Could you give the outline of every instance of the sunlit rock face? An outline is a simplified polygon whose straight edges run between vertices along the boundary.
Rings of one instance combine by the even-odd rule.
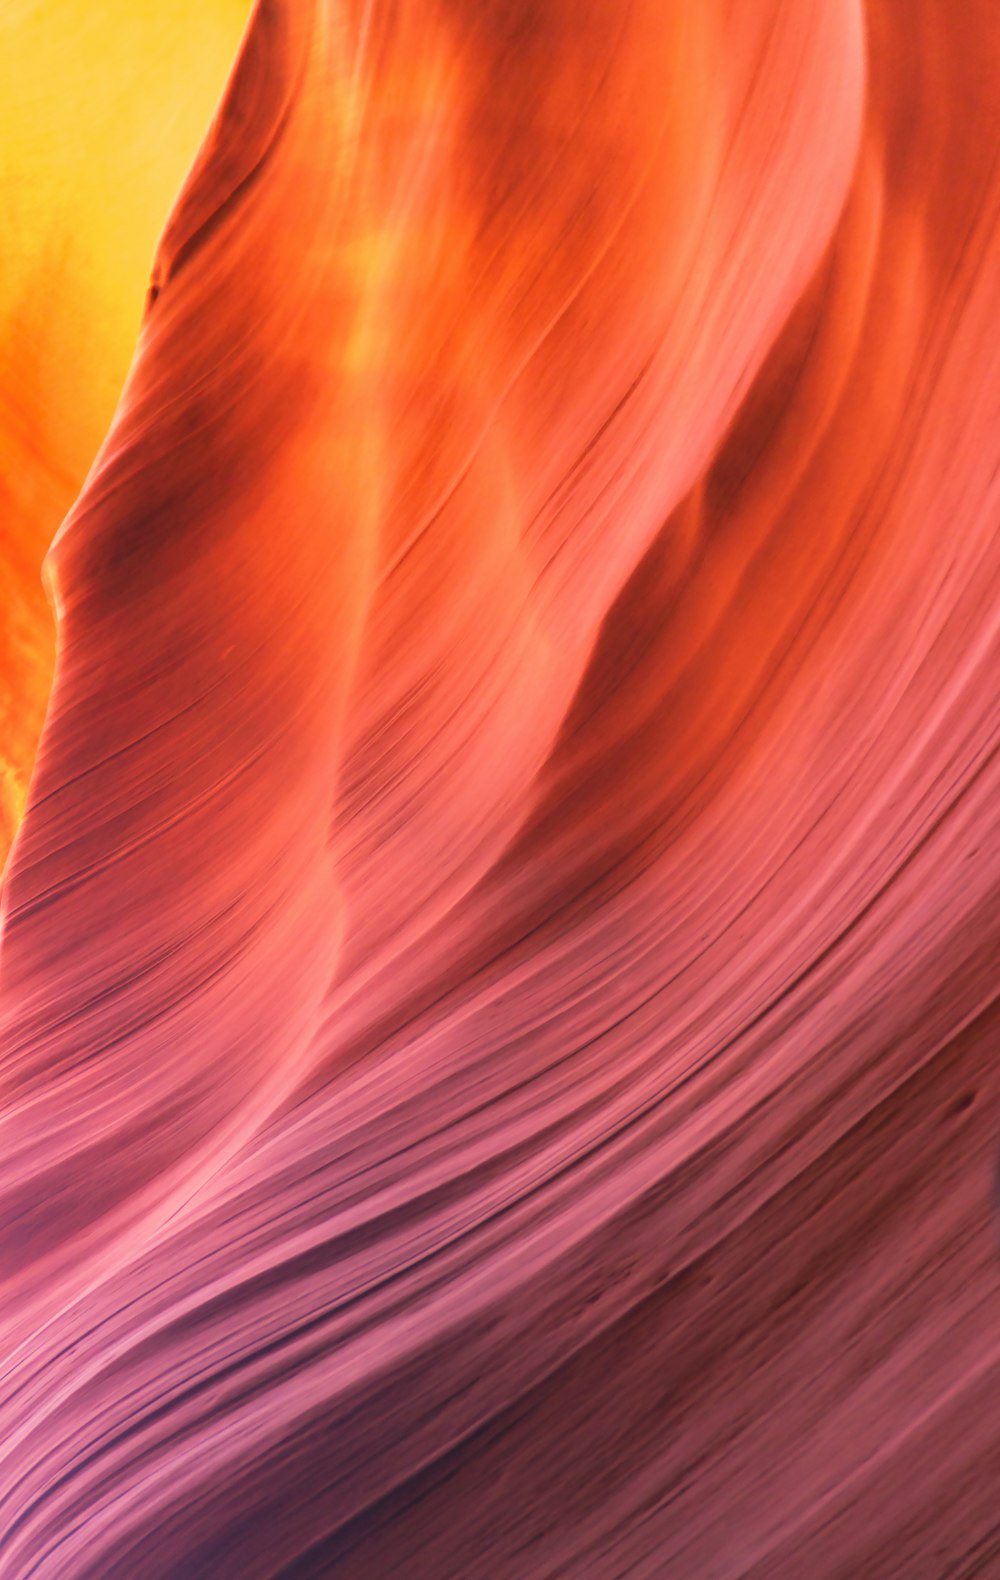
[[[24,775],[47,675],[42,616],[24,591],[86,465],[90,472],[44,560],[59,653],[30,792],[5,876],[0,983],[3,1056],[0,1580],[651,1577],[906,1577],[1000,1573],[993,1463],[1000,1447],[994,1140],[1000,1102],[997,591],[1000,493],[1000,33],[993,0],[350,0],[259,0],[223,100],[160,239],[132,369],[106,439],[76,346],[73,261],[32,264],[6,306],[4,388],[32,389],[38,471],[16,462],[18,567],[5,760]],[[145,21],[109,6],[86,63],[90,87],[136,67],[128,114],[155,150],[157,114],[207,115],[245,16],[178,2]],[[94,303],[134,278],[143,215],[181,171],[151,156],[104,245]],[[173,64],[145,108],[147,25]],[[105,396],[129,355],[123,322],[100,355]],[[82,156],[81,214],[99,210],[93,153]]]
[[[251,8],[249,0],[174,0],[156,6],[137,0],[5,0],[0,7],[0,186],[3,234],[0,261],[0,864],[20,819],[51,679],[54,647],[52,619],[38,574],[45,550],[81,485],[112,415],[133,351],[153,250],[168,210],[211,117]]]

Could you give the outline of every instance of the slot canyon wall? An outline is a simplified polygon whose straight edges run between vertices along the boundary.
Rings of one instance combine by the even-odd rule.
[[[93,8],[67,4],[12,9],[6,72],[23,97],[1,127],[12,258],[0,271],[0,558],[5,600],[0,752],[7,859],[0,940],[0,1255],[0,1580],[344,1580],[663,1576],[685,1580],[1000,1576],[999,982],[1000,26],[993,0],[302,0]]]

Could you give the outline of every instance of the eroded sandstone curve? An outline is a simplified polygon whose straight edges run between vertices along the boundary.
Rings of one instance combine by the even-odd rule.
[[[59,647],[45,728],[3,891],[0,1015],[3,1057],[0,1578],[506,1576],[921,1577],[1000,1572],[990,1462],[1000,1443],[995,1136],[999,1108],[998,579],[1000,33],[990,0],[654,0],[259,0],[223,101],[160,241],[135,360],[109,433],[45,560]]]

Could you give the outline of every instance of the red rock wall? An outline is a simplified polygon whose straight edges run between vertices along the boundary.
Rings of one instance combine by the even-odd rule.
[[[1000,32],[991,0],[415,0],[406,5],[261,0],[227,96],[161,241],[137,357],[109,436],[45,563],[60,632],[56,675],[29,800],[4,885],[0,1013],[8,1082],[0,1180],[6,1273],[0,1425],[0,1577],[175,1577],[732,1578],[999,1576],[1000,1335],[994,1163],[1000,1094],[997,590],[1000,477]]]

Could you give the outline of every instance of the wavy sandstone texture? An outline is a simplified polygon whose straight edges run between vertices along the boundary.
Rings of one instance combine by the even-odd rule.
[[[135,343],[150,252],[224,83],[249,8],[247,0],[169,0],[169,6],[142,0],[0,0],[0,404],[0,865],[20,818],[52,675],[53,632],[39,572],[45,549],[81,486],[110,419]]]
[[[0,1549],[1,1580],[650,1577],[786,1579],[1000,1575],[1000,1276],[993,1168],[1000,1101],[997,587],[1000,576],[1000,28],[989,0],[258,0],[228,92],[159,247],[137,356],[110,433],[46,560],[59,634],[56,674],[25,817],[7,869],[1,966],[5,1077]]]

